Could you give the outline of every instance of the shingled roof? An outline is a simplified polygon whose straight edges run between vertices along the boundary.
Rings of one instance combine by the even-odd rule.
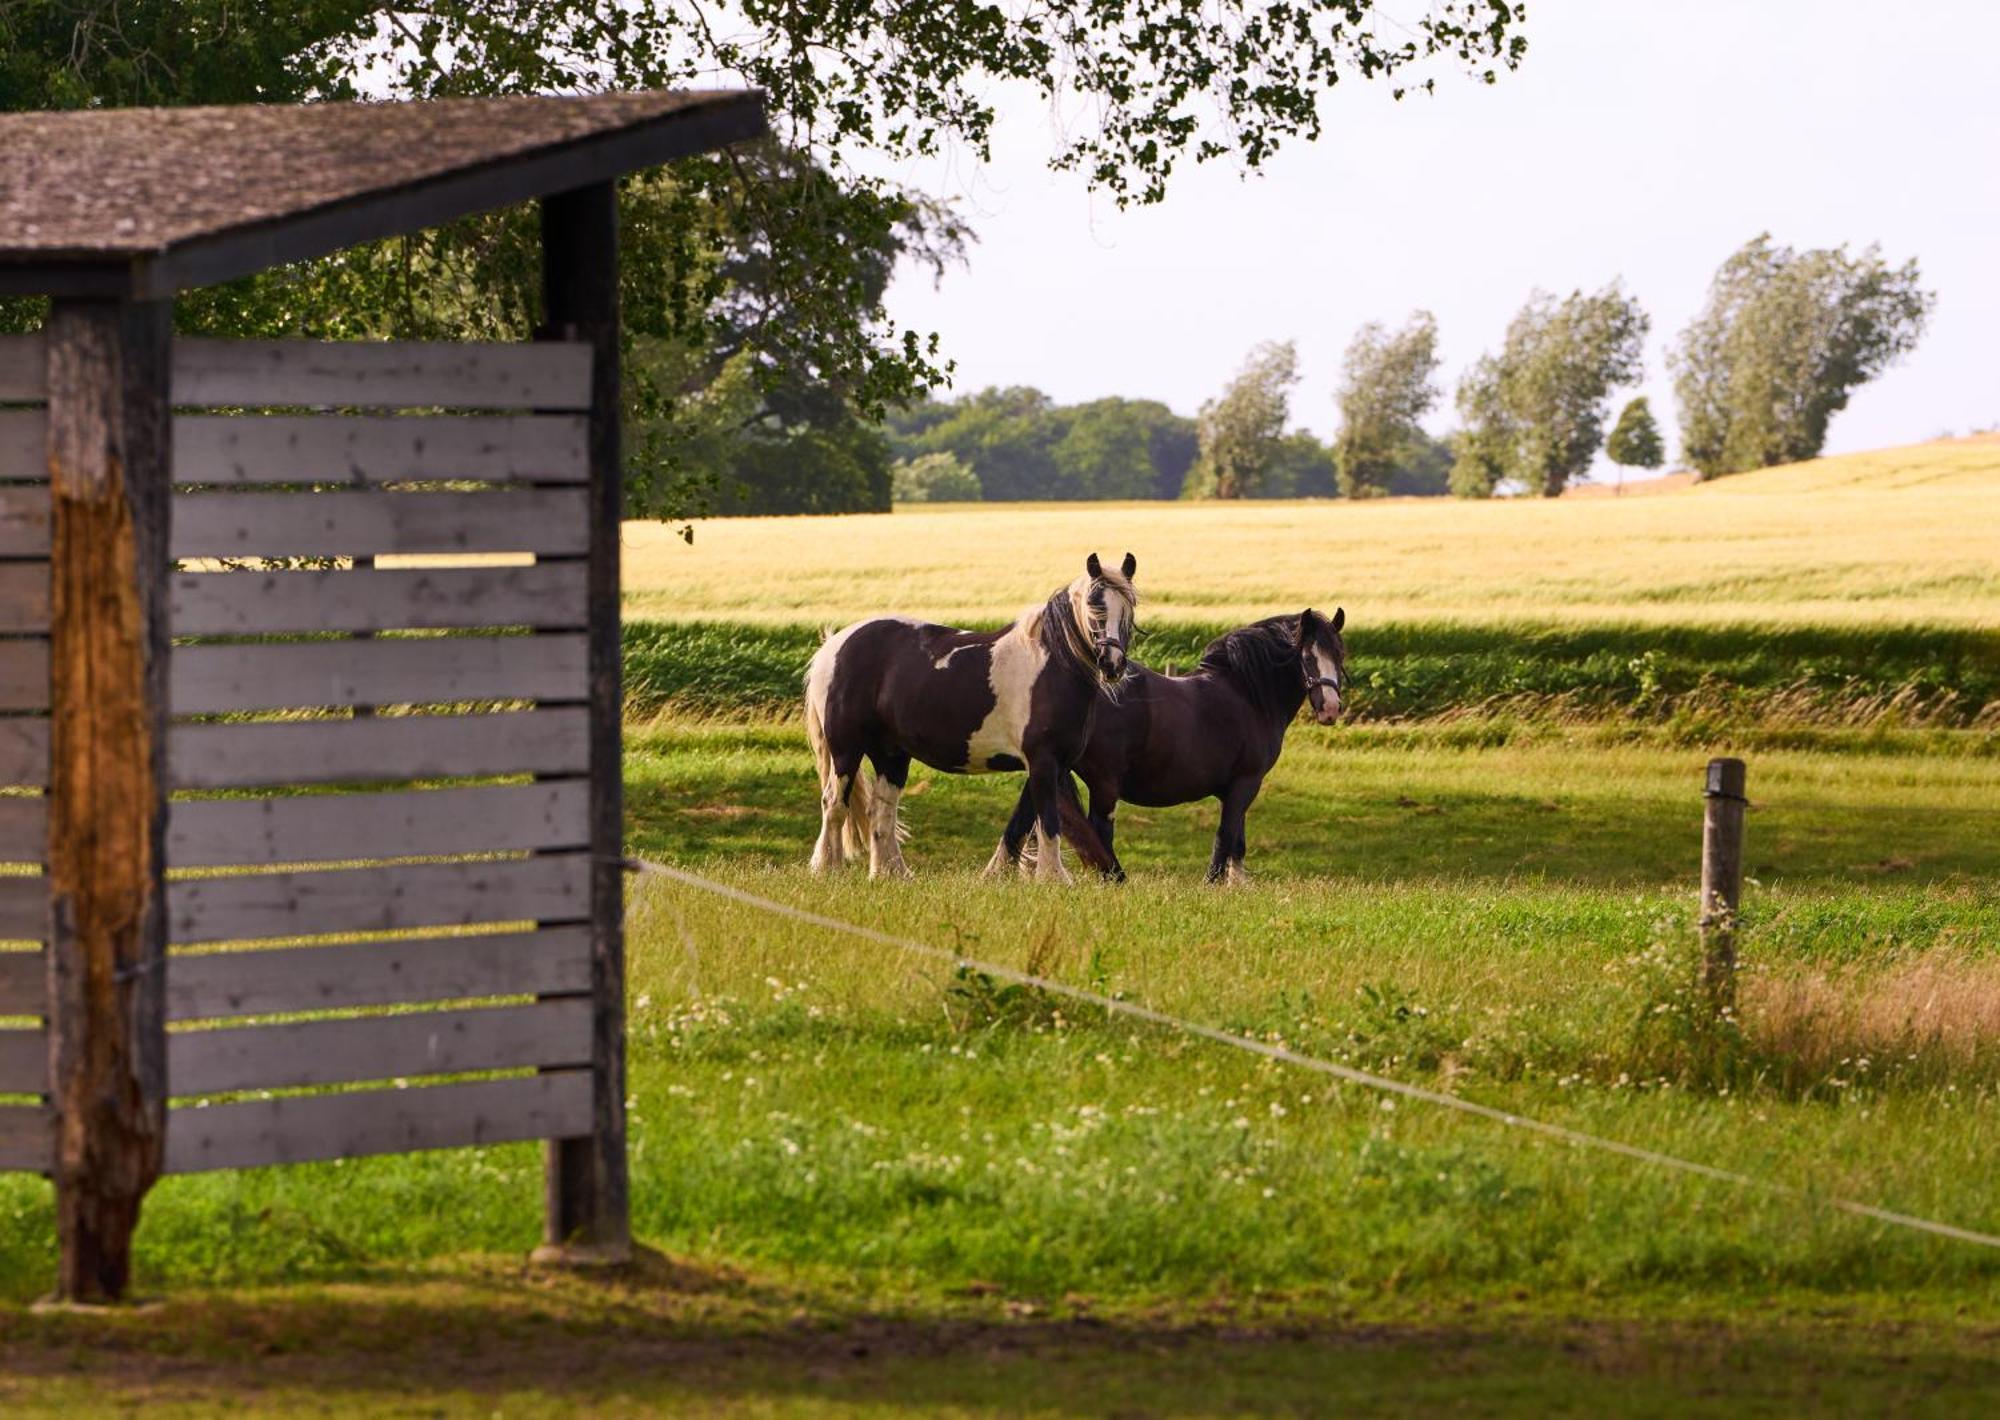
[[[764,132],[761,95],[740,90],[275,106],[255,105],[0,114],[0,291],[154,297],[609,178]]]

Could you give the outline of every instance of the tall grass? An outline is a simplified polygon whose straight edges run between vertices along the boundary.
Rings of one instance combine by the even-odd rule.
[[[2000,629],[1913,627],[1592,626],[1455,623],[1369,624],[1356,616],[1350,622],[1351,716],[1364,722],[1421,719],[1474,710],[1560,718],[1618,717],[1659,724],[1694,716],[1729,725],[1993,725],[2000,713]],[[789,711],[797,707],[804,666],[824,633],[817,626],[761,622],[627,620],[625,631],[626,693],[635,714],[673,709],[737,715]],[[1134,654],[1154,667],[1191,670],[1205,644],[1231,627],[1227,623],[1158,621],[1144,620]]]

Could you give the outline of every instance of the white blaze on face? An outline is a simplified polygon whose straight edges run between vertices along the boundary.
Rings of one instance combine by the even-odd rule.
[[[1323,680],[1322,690],[1327,708],[1336,715],[1342,710],[1344,683],[1338,665],[1332,656],[1322,647],[1314,645],[1313,658],[1317,673]]]

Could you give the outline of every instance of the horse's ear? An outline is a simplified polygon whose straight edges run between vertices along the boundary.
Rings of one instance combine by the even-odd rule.
[[[1087,557],[1086,566],[1087,573],[1094,580],[1102,578],[1102,569],[1100,559],[1094,551]]]
[[[1330,624],[1333,631],[1337,634],[1341,632],[1345,619],[1344,608],[1337,608]]]
[[[1136,573],[1137,564],[1135,556],[1128,551],[1125,555],[1122,564],[1122,574],[1128,581],[1132,579]]]
[[[1316,611],[1309,607],[1301,613],[1298,621],[1297,642],[1301,647],[1310,645],[1314,638],[1316,626],[1322,619]]]

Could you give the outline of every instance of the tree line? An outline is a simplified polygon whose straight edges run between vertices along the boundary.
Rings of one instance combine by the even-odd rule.
[[[1394,331],[1371,321],[1349,342],[1335,394],[1341,421],[1331,442],[1289,428],[1291,396],[1300,379],[1295,345],[1273,341],[1256,347],[1237,376],[1190,421],[1156,402],[1113,399],[1062,407],[1032,389],[988,390],[951,402],[928,400],[890,416],[886,428],[898,462],[892,476],[898,501],[957,499],[1232,498],[1454,494],[1479,499],[1506,488],[1553,497],[1588,470],[1601,448],[1621,468],[1659,469],[1666,461],[1666,441],[1646,398],[1631,399],[1611,422],[1613,395],[1641,380],[1649,319],[1636,299],[1616,283],[1595,292],[1533,293],[1509,324],[1498,348],[1475,359],[1454,390],[1458,426],[1439,440],[1421,424],[1440,400],[1436,321],[1420,310]],[[1824,445],[1829,420],[1859,388],[1917,345],[1934,304],[1913,260],[1891,268],[1873,245],[1854,256],[1844,247],[1802,251],[1775,245],[1766,233],[1745,244],[1715,274],[1704,306],[1669,351],[1683,460],[1703,479],[1815,457]]]

